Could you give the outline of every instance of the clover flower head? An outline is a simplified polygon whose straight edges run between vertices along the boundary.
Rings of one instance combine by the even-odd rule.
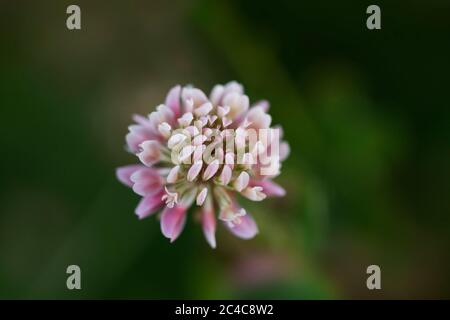
[[[126,140],[127,150],[136,155],[140,163],[117,168],[116,172],[118,179],[142,197],[135,211],[140,220],[161,210],[161,232],[172,242],[177,239],[184,227],[188,209],[193,206],[197,207],[206,240],[215,249],[216,218],[222,221],[227,229],[236,236],[245,239],[250,239],[259,232],[253,217],[238,205],[237,196],[242,196],[253,201],[261,201],[268,197],[280,197],[285,195],[285,190],[271,180],[280,174],[281,162],[289,155],[289,145],[282,140],[282,132],[280,127],[271,127],[272,118],[268,113],[269,105],[267,101],[261,101],[250,106],[249,98],[244,93],[242,85],[236,82],[230,82],[224,85],[216,85],[208,97],[200,89],[190,86],[176,86],[169,91],[164,104],[160,105],[146,117],[134,115],[135,124],[130,125]]]

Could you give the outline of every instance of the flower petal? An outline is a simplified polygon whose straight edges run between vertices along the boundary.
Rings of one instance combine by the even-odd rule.
[[[192,162],[191,156],[194,151],[195,151],[196,147],[197,146],[192,145],[188,145],[184,147],[183,147],[179,155],[179,156],[178,160],[186,164],[191,164]]]
[[[130,177],[130,179],[133,183],[133,191],[139,195],[144,196],[151,195],[149,194],[154,194],[162,188],[162,183],[163,183],[162,179],[157,170],[152,169],[148,168],[143,168],[134,172]]]
[[[205,116],[209,114],[209,113],[213,108],[212,104],[210,102],[206,102],[199,107],[194,110],[195,115],[198,117]]]
[[[289,155],[290,153],[290,147],[288,143],[284,141],[280,143],[279,151],[280,157],[280,161],[284,161]]]
[[[230,166],[229,165],[225,165],[222,170],[222,172],[220,176],[219,180],[222,185],[227,185],[230,181],[232,177],[232,170]]]
[[[137,114],[133,114],[132,118],[136,123],[145,127],[150,127],[151,125],[149,119],[141,115]]]
[[[173,148],[181,143],[187,139],[187,136],[183,134],[179,133],[176,133],[169,138],[168,142],[167,146],[168,144],[169,149],[173,149]]]
[[[148,140],[150,141],[145,141],[139,146],[143,149],[142,150],[141,152],[137,154],[138,157],[142,163],[149,167],[151,166],[160,160],[161,152],[161,146],[158,141],[152,140]]]
[[[171,135],[171,126],[166,122],[164,122],[158,125],[158,130],[161,135],[166,139],[168,139]]]
[[[188,171],[187,178],[188,181],[192,181],[197,177],[200,172],[202,168],[203,163],[200,159],[199,161],[197,161],[192,165]]]
[[[179,117],[181,113],[180,100],[181,90],[181,86],[177,85],[170,90],[167,96],[165,101],[165,105],[167,106],[171,109],[177,119]]]
[[[175,116],[171,109],[169,108],[165,105],[161,104],[162,105],[157,106],[155,111],[151,112],[148,116],[149,121],[150,123],[150,127],[153,131],[157,133],[159,124],[166,122],[172,125],[174,124]]]
[[[249,175],[247,172],[243,171],[244,172],[241,172],[237,179],[234,181],[233,185],[235,189],[239,192],[240,192],[245,189],[248,185],[249,181]]]
[[[182,116],[177,119],[179,125],[183,127],[186,127],[190,125],[193,119],[193,114],[191,112],[187,112],[182,115]]]
[[[266,194],[263,192],[263,188],[260,186],[255,186],[253,187],[248,187],[241,192],[242,195],[249,199],[253,201],[261,201],[265,199],[266,198]]]
[[[204,235],[208,243],[212,248],[216,248],[216,241],[215,237],[216,225],[216,219],[214,215],[214,212],[211,207],[207,209],[204,209],[201,213],[201,215],[202,227]]]
[[[171,169],[170,170],[166,180],[168,184],[169,183],[175,183],[178,179],[180,168],[180,166],[178,165],[176,166],[175,166]]]
[[[251,180],[250,185],[253,186],[259,186],[263,188],[263,192],[269,197],[282,197],[286,195],[286,193],[285,189],[278,184],[269,179],[264,179],[266,180],[259,180],[261,181],[255,180]]]
[[[163,205],[164,203],[161,198],[164,194],[164,190],[162,189],[160,190],[154,194],[143,197],[139,203],[135,210],[135,214],[140,218],[138,219],[142,219],[154,213],[160,209]]]
[[[234,119],[248,110],[249,106],[249,98],[245,95],[240,94],[236,92],[230,92],[232,93],[225,94],[223,100],[223,104],[230,107],[230,111],[228,115],[229,118]]]
[[[193,106],[197,107],[209,101],[208,100],[208,99],[201,89],[189,87],[185,87],[182,91],[182,98],[185,102],[189,102],[187,101],[192,100]]]
[[[198,193],[196,200],[196,204],[199,206],[202,206],[205,201],[206,198],[208,193],[208,189],[209,188],[205,187]]]
[[[133,187],[133,182],[130,178],[133,173],[140,169],[144,168],[146,167],[140,164],[132,164],[134,165],[129,165],[123,166],[116,168],[116,176],[119,181],[125,185],[129,187]]]
[[[163,212],[161,216],[161,230],[164,236],[170,239],[171,242],[175,241],[182,231],[184,227],[186,220],[186,209],[180,206],[176,206],[172,208],[166,207]]]
[[[216,105],[220,104],[224,91],[224,86],[222,85],[215,85],[212,90],[210,96],[210,101],[215,105]]]
[[[244,93],[244,89],[242,85],[239,83],[235,81],[231,81],[226,84],[225,84],[224,88],[225,94],[232,93],[230,92],[235,92],[239,94],[243,94]]]
[[[230,232],[234,234],[236,236],[243,239],[250,239],[254,237],[258,232],[258,229],[256,223],[249,213],[239,218],[241,220],[240,224],[235,225],[231,228],[228,224],[225,223],[225,224]]]
[[[203,180],[207,181],[208,180],[213,176],[215,175],[219,168],[219,160],[215,159],[207,166],[203,174]]]
[[[218,117],[222,118],[223,117],[224,117],[229,113],[230,109],[230,107],[228,106],[223,106],[225,107],[218,106],[217,109],[217,113]]]
[[[268,101],[266,100],[260,100],[253,104],[254,105],[250,108],[262,108],[263,111],[267,113],[269,109],[270,105]]]
[[[141,125],[132,125],[128,127],[129,131],[129,132],[126,136],[126,141],[128,148],[131,152],[135,153],[139,151],[139,145],[145,141],[149,140],[153,140],[157,139],[156,135],[148,128]]]
[[[255,107],[251,109],[250,109],[247,115],[247,121],[251,123],[248,127],[250,128],[259,129],[264,129],[269,128],[271,123],[272,119],[270,115],[266,113],[262,107]]]

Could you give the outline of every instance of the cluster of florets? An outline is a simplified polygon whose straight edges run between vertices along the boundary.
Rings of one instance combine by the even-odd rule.
[[[271,180],[280,173],[281,163],[289,153],[288,143],[282,141],[282,132],[280,127],[271,128],[271,116],[267,113],[269,106],[268,101],[260,101],[250,107],[249,98],[244,94],[242,86],[234,81],[224,85],[216,85],[208,98],[201,90],[188,86],[184,87],[176,86],[169,91],[165,103],[160,105],[146,117],[134,115],[135,124],[130,126],[126,137],[127,149],[138,157],[140,164],[126,166],[118,168],[117,173],[119,180],[132,188],[137,194],[143,197],[135,211],[139,218],[144,218],[162,209],[161,220],[161,229],[163,234],[172,241],[179,236],[185,224],[187,211],[194,203],[198,208],[205,236],[210,246],[215,247],[216,213],[230,231],[237,236],[245,239],[252,238],[258,231],[255,221],[246,210],[240,207],[236,199],[237,194],[254,201],[260,201],[269,196],[284,196],[285,190]]]

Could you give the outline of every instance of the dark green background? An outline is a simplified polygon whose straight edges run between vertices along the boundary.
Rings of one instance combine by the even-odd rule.
[[[0,151],[0,298],[281,298],[298,299],[321,298],[450,298],[450,201],[450,138],[449,113],[450,1],[376,1],[382,11],[382,30],[370,31],[365,27],[367,1],[155,1],[3,1],[0,5]],[[260,234],[250,242],[236,239],[219,227],[217,250],[211,250],[203,239],[200,226],[190,217],[183,235],[172,245],[161,235],[159,224],[154,217],[139,222],[132,212],[139,198],[115,180],[114,168],[137,160],[122,149],[131,113],[147,114],[162,101],[171,85],[192,83],[208,92],[214,84],[233,80],[243,82],[252,101],[269,98],[274,122],[282,124],[292,151],[278,180],[288,191],[287,197],[246,206],[260,225]],[[65,25],[67,4],[78,3],[82,12],[82,31],[68,31]],[[65,270],[70,263],[82,267],[82,291],[67,291]],[[373,263],[382,267],[382,291],[366,290],[366,268]]]

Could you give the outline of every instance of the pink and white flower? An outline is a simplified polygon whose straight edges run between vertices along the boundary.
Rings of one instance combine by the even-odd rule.
[[[117,178],[142,198],[135,212],[140,220],[161,210],[161,231],[172,243],[180,235],[184,227],[189,209],[193,206],[199,207],[203,232],[208,243],[212,248],[216,247],[215,235],[217,219],[221,220],[229,231],[236,236],[245,239],[253,238],[258,232],[256,223],[252,216],[238,205],[237,198],[241,196],[254,201],[261,201],[268,197],[280,197],[285,195],[285,190],[271,180],[280,173],[281,163],[288,156],[289,146],[282,138],[282,131],[276,127],[271,127],[272,119],[268,113],[269,105],[267,101],[260,101],[251,106],[241,84],[233,82],[223,85],[215,85],[209,97],[198,88],[176,86],[169,91],[164,104],[160,105],[146,117],[136,115],[132,118],[137,122],[130,126],[126,139],[128,151],[135,154],[140,163],[118,168],[116,172]]]

